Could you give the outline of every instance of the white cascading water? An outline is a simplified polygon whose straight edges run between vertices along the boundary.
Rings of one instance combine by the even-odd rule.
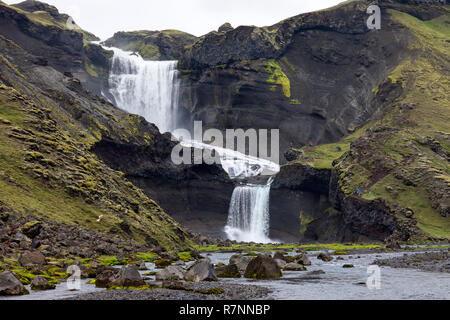
[[[270,216],[269,207],[270,192],[273,176],[279,172],[280,168],[278,164],[267,160],[253,157],[231,150],[208,145],[197,141],[186,141],[181,144],[186,147],[193,147],[201,149],[215,150],[219,154],[222,167],[227,173],[232,180],[239,180],[257,177],[263,174],[270,177],[266,184],[259,184],[241,183],[234,189],[230,203],[228,215],[228,220],[224,230],[227,235],[228,239],[244,242],[269,243],[273,242],[269,237],[269,220]]]
[[[145,61],[141,56],[115,48],[107,48],[114,51],[114,53],[109,80],[110,92],[113,96],[118,107],[130,113],[141,115],[148,121],[155,124],[161,132],[169,132],[176,129],[179,84],[177,76],[177,61]]]
[[[177,61],[146,61],[138,55],[115,48],[106,48],[115,52],[112,61],[111,73],[109,79],[110,91],[118,107],[130,113],[141,115],[148,121],[157,125],[161,132],[170,132],[176,129],[177,123],[179,88],[179,82],[177,76]],[[265,243],[273,242],[268,238],[269,226],[269,201],[272,178],[264,185],[250,184],[239,184],[234,190],[230,204],[228,222],[224,230],[229,239],[239,241]],[[196,141],[183,141],[182,144],[187,147],[194,147],[202,149],[214,149],[220,156],[221,165],[232,180],[240,180],[255,177],[262,174],[270,176],[279,172],[279,165],[269,161],[245,155],[232,150],[215,147]]]

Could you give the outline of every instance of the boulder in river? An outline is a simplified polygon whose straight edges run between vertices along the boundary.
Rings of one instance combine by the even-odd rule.
[[[319,259],[326,262],[331,261],[333,258],[327,253],[321,253],[316,257]]]
[[[254,256],[245,256],[240,254],[236,254],[232,256],[229,261],[229,264],[236,264],[239,270],[239,271],[244,272],[246,269],[249,263],[253,258],[254,260]]]
[[[295,263],[287,263],[283,269],[283,270],[288,271],[306,271],[306,268],[302,265]]]
[[[111,268],[105,270],[101,272],[97,275],[95,283],[96,287],[103,288],[107,288],[111,286],[111,282],[112,282],[119,271],[118,269]]]
[[[294,257],[294,261],[297,263],[302,265],[307,266],[311,265],[311,262],[307,255],[304,253],[302,254],[300,254]]]
[[[188,269],[183,278],[187,281],[199,282],[202,281],[218,281],[214,268],[209,259],[201,259],[193,263]]]
[[[155,276],[157,281],[158,280],[183,280],[184,276],[184,271],[182,267],[178,266],[173,266],[171,265],[162,270],[158,271]]]
[[[34,290],[48,290],[55,289],[56,286],[48,281],[45,277],[41,276],[37,276],[35,277],[34,277],[30,284],[31,289]]]
[[[283,269],[286,265],[287,264],[286,261],[279,259],[274,259],[279,267],[281,268],[279,269]]]
[[[138,287],[144,285],[145,283],[140,274],[137,267],[134,265],[128,265],[128,266],[121,268],[117,274],[116,274],[111,283],[111,286],[124,287]]]
[[[281,277],[282,273],[280,268],[275,260],[271,256],[267,255],[261,255],[251,260],[247,267],[244,275],[246,278],[267,279],[272,279]]]
[[[314,270],[307,273],[309,275],[318,275],[325,274],[325,271],[321,270]]]
[[[0,296],[3,295],[20,295],[27,294],[28,292],[22,284],[16,277],[13,272],[9,271],[4,271],[6,272],[0,273]]]
[[[294,262],[294,257],[290,256],[287,255],[282,252],[278,251],[274,254],[273,258],[276,259],[282,260],[286,262],[287,263]]]
[[[216,266],[215,269],[216,274],[218,278],[240,278],[241,276],[240,272],[236,264],[230,264],[228,265]]]

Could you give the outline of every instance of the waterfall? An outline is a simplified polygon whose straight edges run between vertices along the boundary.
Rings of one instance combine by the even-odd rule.
[[[109,80],[110,92],[118,107],[130,113],[141,115],[148,121],[157,125],[161,132],[173,132],[177,127],[179,87],[179,82],[177,76],[177,61],[146,61],[138,55],[115,48],[106,48],[114,52]],[[222,167],[227,173],[231,179],[239,182],[234,191],[230,202],[228,222],[224,230],[230,240],[265,243],[272,242],[268,237],[269,227],[269,203],[271,178],[264,184],[256,184],[246,183],[242,181],[254,179],[262,175],[272,176],[279,172],[279,165],[264,159],[260,159],[242,154],[236,151],[211,146],[198,141],[183,141],[181,145],[203,149],[213,149],[219,154]]]
[[[270,192],[273,176],[279,172],[280,168],[278,164],[267,160],[246,155],[233,150],[226,149],[213,146],[196,141],[183,141],[182,145],[186,147],[194,147],[198,149],[203,149],[214,150],[219,154],[222,167],[231,179],[237,181],[238,183],[233,192],[229,208],[227,224],[224,229],[228,239],[244,242],[269,243],[273,242],[269,237],[269,220],[270,216],[269,207]],[[270,178],[263,184],[257,184],[245,182],[245,181],[258,179],[263,174]]]
[[[248,242],[265,243],[274,242],[268,238],[269,228],[269,208],[270,184],[260,185],[244,184],[246,185],[239,185],[234,189],[229,209],[228,221],[226,226],[225,231],[229,239],[234,240]]]
[[[143,116],[146,120],[156,125],[161,132],[169,132],[177,128],[177,111],[179,91],[179,84],[177,76],[177,61],[145,61],[141,56],[115,48],[107,48],[114,51],[114,53],[109,80],[110,92],[114,98],[117,106],[122,109],[130,113]]]

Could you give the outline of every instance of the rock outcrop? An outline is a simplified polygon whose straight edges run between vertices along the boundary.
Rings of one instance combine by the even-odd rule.
[[[181,56],[186,46],[193,44],[198,39],[194,36],[184,32],[176,30],[164,30],[162,31],[145,31],[123,32],[117,32],[110,38],[104,41],[104,45],[110,47],[115,47],[120,48],[126,51],[138,52],[145,60],[154,60],[158,61],[171,60],[178,60]]]

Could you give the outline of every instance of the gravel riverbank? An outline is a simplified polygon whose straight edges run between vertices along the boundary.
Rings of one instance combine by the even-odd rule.
[[[439,272],[450,273],[450,255],[448,250],[445,251],[427,252],[412,254],[404,254],[403,256],[386,259],[377,259],[372,263],[382,266],[387,266],[395,268],[408,268],[431,272]]]
[[[270,299],[269,294],[271,290],[259,286],[231,284],[219,282],[185,283],[176,282],[163,285],[167,288],[160,288],[148,290],[106,290],[98,292],[83,294],[64,300],[251,300]],[[176,288],[178,289],[170,289],[166,287]]]

